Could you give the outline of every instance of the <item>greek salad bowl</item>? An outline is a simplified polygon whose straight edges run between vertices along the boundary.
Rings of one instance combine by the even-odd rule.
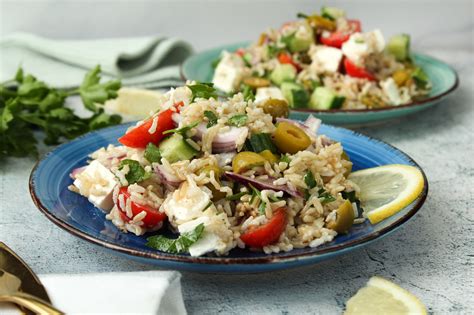
[[[246,97],[258,102],[275,101],[285,101],[292,109],[293,118],[302,119],[312,112],[325,122],[339,124],[361,124],[394,118],[423,110],[437,103],[457,87],[458,79],[454,70],[443,62],[422,54],[411,52],[409,35],[401,33],[386,40],[379,29],[362,31],[362,21],[347,17],[343,9],[323,7],[321,13],[309,15],[299,13],[297,20],[284,23],[280,28],[268,30],[260,34],[256,42],[246,42],[223,46],[200,53],[189,58],[182,67],[182,74],[185,79],[206,82],[213,82],[215,87],[227,94],[241,93]]]

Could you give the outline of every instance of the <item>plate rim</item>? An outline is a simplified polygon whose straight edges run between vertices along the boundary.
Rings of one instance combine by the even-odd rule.
[[[383,112],[397,111],[397,110],[421,106],[427,103],[439,101],[453,92],[458,88],[460,82],[458,72],[449,64],[439,59],[423,53],[413,52],[413,54],[422,58],[426,58],[441,64],[449,69],[455,77],[454,83],[442,93],[425,98],[420,100],[397,106],[392,106],[384,108],[366,109],[348,109],[344,110],[336,109],[325,110],[303,109],[290,109],[295,112],[321,114],[325,114],[342,115],[347,113],[356,114],[378,113]],[[223,50],[227,47],[231,47],[251,44],[251,40],[242,42],[218,46],[214,48],[210,48],[189,56],[180,66],[180,72],[181,78],[185,81],[189,80],[185,74],[185,68],[193,58],[197,58],[201,55],[217,50]]]
[[[401,227],[404,223],[410,220],[420,209],[423,205],[427,197],[429,189],[429,184],[425,173],[421,166],[407,154],[390,144],[379,139],[348,129],[326,124],[322,124],[326,127],[332,128],[359,137],[367,138],[367,140],[386,146],[387,148],[400,154],[421,171],[424,183],[422,192],[410,205],[414,204],[413,208],[407,213],[390,225],[364,237],[353,240],[346,243],[327,248],[320,248],[316,247],[304,253],[299,253],[291,254],[291,251],[286,253],[285,256],[275,256],[271,254],[260,257],[228,257],[224,256],[210,257],[206,256],[196,257],[163,253],[159,251],[145,251],[122,245],[118,245],[92,236],[57,217],[42,203],[35,190],[35,176],[40,164],[45,162],[49,157],[66,146],[82,141],[83,138],[92,136],[128,124],[122,124],[106,128],[87,133],[71,141],[61,144],[46,154],[39,160],[35,164],[29,176],[29,191],[33,202],[40,212],[56,225],[73,235],[91,243],[117,252],[138,258],[146,259],[158,263],[161,261],[166,262],[194,265],[209,266],[213,266],[264,265],[272,266],[285,264],[297,261],[307,261],[308,264],[313,260],[329,258],[333,255],[341,254],[369,244],[374,241],[378,240]]]

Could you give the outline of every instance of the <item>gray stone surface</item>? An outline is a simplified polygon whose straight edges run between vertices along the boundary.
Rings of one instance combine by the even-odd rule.
[[[190,313],[222,313],[239,314],[243,313],[296,314],[304,313],[327,314],[340,313],[343,309],[345,301],[373,275],[383,276],[398,283],[421,298],[431,311],[437,314],[455,313],[460,314],[474,313],[472,302],[474,295],[473,269],[474,245],[473,233],[474,151],[473,111],[474,91],[472,33],[473,29],[471,4],[470,25],[461,24],[457,29],[465,34],[451,47],[431,41],[423,51],[451,63],[459,72],[461,83],[455,94],[438,106],[415,115],[381,125],[357,129],[362,132],[393,144],[411,156],[424,168],[431,186],[426,203],[414,218],[395,233],[360,250],[317,265],[285,271],[250,275],[220,275],[183,272],[182,285],[186,306]],[[34,161],[30,159],[11,159],[0,165],[0,239],[9,245],[39,273],[83,273],[94,272],[150,270],[153,266],[139,264],[100,249],[68,234],[46,219],[34,206],[28,193],[28,177]],[[459,35],[454,27],[452,35],[446,36],[448,42]],[[440,38],[432,34],[430,38]],[[254,37],[250,33],[246,38]]]

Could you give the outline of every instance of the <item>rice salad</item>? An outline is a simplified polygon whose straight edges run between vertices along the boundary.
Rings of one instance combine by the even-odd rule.
[[[348,19],[342,9],[323,6],[321,13],[312,15],[298,14],[299,20],[284,23],[279,29],[271,29],[261,34],[257,42],[246,48],[241,48],[234,52],[224,51],[215,64],[213,82],[217,88],[227,93],[234,93],[240,91],[259,102],[269,99],[278,99],[286,101],[294,109],[335,110],[349,110],[372,109],[404,105],[425,97],[429,93],[431,86],[430,80],[422,68],[416,65],[410,55],[410,37],[406,34],[394,35],[387,43],[381,31],[377,29],[363,33],[360,20]]]
[[[344,233],[363,216],[358,203],[358,187],[346,178],[351,173],[352,165],[341,144],[316,133],[321,121],[311,116],[304,123],[287,119],[288,109],[281,105],[269,107],[245,98],[241,92],[225,99],[219,98],[212,84],[189,82],[186,86],[175,88],[166,93],[160,111],[133,126],[119,139],[120,145],[110,145],[91,154],[89,164],[70,173],[74,181],[70,189],[88,198],[94,205],[107,213],[105,217],[124,233],[146,235],[149,247],[171,253],[189,252],[191,256],[212,255],[226,255],[235,247],[264,251],[268,254],[306,247],[315,247],[333,240],[338,233]],[[164,228],[180,235],[170,239],[160,233]]]

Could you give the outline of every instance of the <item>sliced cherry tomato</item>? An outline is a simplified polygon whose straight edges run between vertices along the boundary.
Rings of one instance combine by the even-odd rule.
[[[280,53],[278,57],[279,62],[282,64],[290,64],[295,67],[298,72],[302,70],[301,66],[299,64],[295,62],[290,54],[286,53]]]
[[[350,26],[350,31],[343,32],[339,32],[337,31],[332,33],[331,32],[329,36],[321,36],[320,39],[321,43],[328,46],[339,48],[341,48],[343,43],[347,41],[353,33],[360,32],[361,32],[361,25],[360,21],[356,20],[348,20],[349,28]]]
[[[245,53],[245,50],[242,48],[240,48],[236,50],[235,53],[241,57],[243,57]]]
[[[358,78],[364,78],[372,81],[376,80],[375,76],[365,69],[356,65],[347,58],[344,58],[344,65],[346,73],[350,76]]]
[[[145,148],[149,143],[153,143],[157,145],[165,136],[162,132],[175,128],[174,123],[172,119],[172,116],[175,111],[168,109],[158,115],[157,129],[152,133],[148,132],[153,123],[153,118],[148,119],[142,124],[134,128],[118,139],[119,142],[128,147],[137,148]],[[179,106],[182,106],[184,104],[181,102],[175,105],[179,113]]]
[[[143,219],[144,226],[148,228],[155,227],[167,218],[166,214],[161,212],[157,209],[155,209],[147,205],[144,205],[133,202],[131,202],[131,208],[133,216],[135,216],[145,210],[146,215]],[[128,191],[128,187],[121,187],[119,191],[119,196],[123,194],[125,202],[130,198],[130,194]],[[132,218],[129,218],[125,215],[126,211],[120,207],[120,203],[117,203],[117,206],[120,211],[121,216],[122,220],[129,222]]]
[[[240,236],[240,239],[247,245],[251,247],[259,248],[275,243],[279,238],[285,229],[288,221],[286,212],[286,208],[281,207],[274,212],[273,217],[265,224],[261,226],[257,227],[250,227],[245,233]]]

